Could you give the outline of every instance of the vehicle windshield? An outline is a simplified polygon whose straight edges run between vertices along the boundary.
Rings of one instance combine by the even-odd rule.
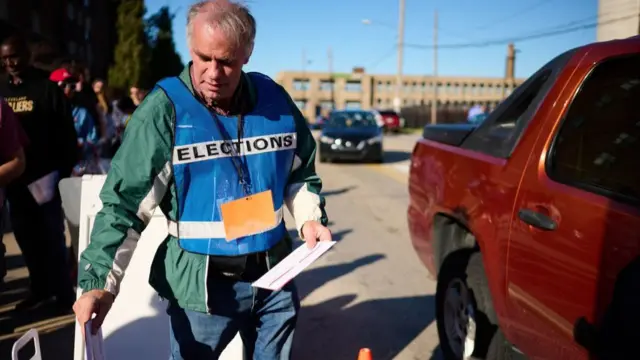
[[[332,113],[328,121],[327,125],[331,127],[368,127],[377,126],[376,120],[374,114],[370,112],[357,112],[342,112]]]

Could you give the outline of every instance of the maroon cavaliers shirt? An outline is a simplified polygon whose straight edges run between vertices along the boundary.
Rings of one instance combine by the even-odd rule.
[[[12,159],[19,149],[27,145],[28,141],[26,135],[20,126],[14,112],[4,99],[0,98],[0,165]],[[4,195],[0,187],[0,210],[4,202]]]

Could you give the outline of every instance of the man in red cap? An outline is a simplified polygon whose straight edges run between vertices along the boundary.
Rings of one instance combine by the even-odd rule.
[[[54,81],[62,90],[66,97],[70,100],[72,107],[72,114],[77,135],[78,147],[81,151],[81,166],[76,168],[75,175],[82,175],[80,168],[84,168],[95,159],[98,142],[99,140],[95,120],[89,111],[76,99],[76,85],[78,81],[66,68],[60,68],[53,71],[50,76],[50,80]]]

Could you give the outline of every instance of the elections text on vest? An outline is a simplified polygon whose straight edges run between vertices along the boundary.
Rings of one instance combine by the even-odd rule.
[[[245,138],[239,140],[221,140],[176,146],[174,149],[173,160],[173,164],[182,164],[234,156],[244,155],[248,156],[258,154],[276,151],[295,149],[297,145],[296,133],[283,133]]]

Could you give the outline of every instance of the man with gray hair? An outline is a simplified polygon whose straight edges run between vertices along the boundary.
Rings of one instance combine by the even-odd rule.
[[[156,253],[150,275],[150,283],[161,297],[168,300],[168,313],[171,319],[171,359],[216,359],[239,331],[245,345],[245,356],[255,359],[289,359],[299,303],[294,282],[277,291],[254,288],[250,285],[292,251],[292,242],[283,220],[283,207],[287,207],[294,217],[299,236],[312,248],[319,241],[331,241],[321,191],[322,183],[315,170],[316,143],[303,117],[283,88],[263,74],[242,72],[253,51],[256,31],[256,21],[245,6],[226,0],[213,0],[196,3],[189,9],[187,30],[191,61],[179,76],[161,80],[133,114],[100,196],[104,207],[96,217],[88,248],[83,252],[79,266],[79,286],[85,291],[74,306],[78,321],[83,324],[96,315],[92,322],[94,332],[100,327],[118,292],[119,287],[138,240],[157,205],[168,218],[168,235]]]

